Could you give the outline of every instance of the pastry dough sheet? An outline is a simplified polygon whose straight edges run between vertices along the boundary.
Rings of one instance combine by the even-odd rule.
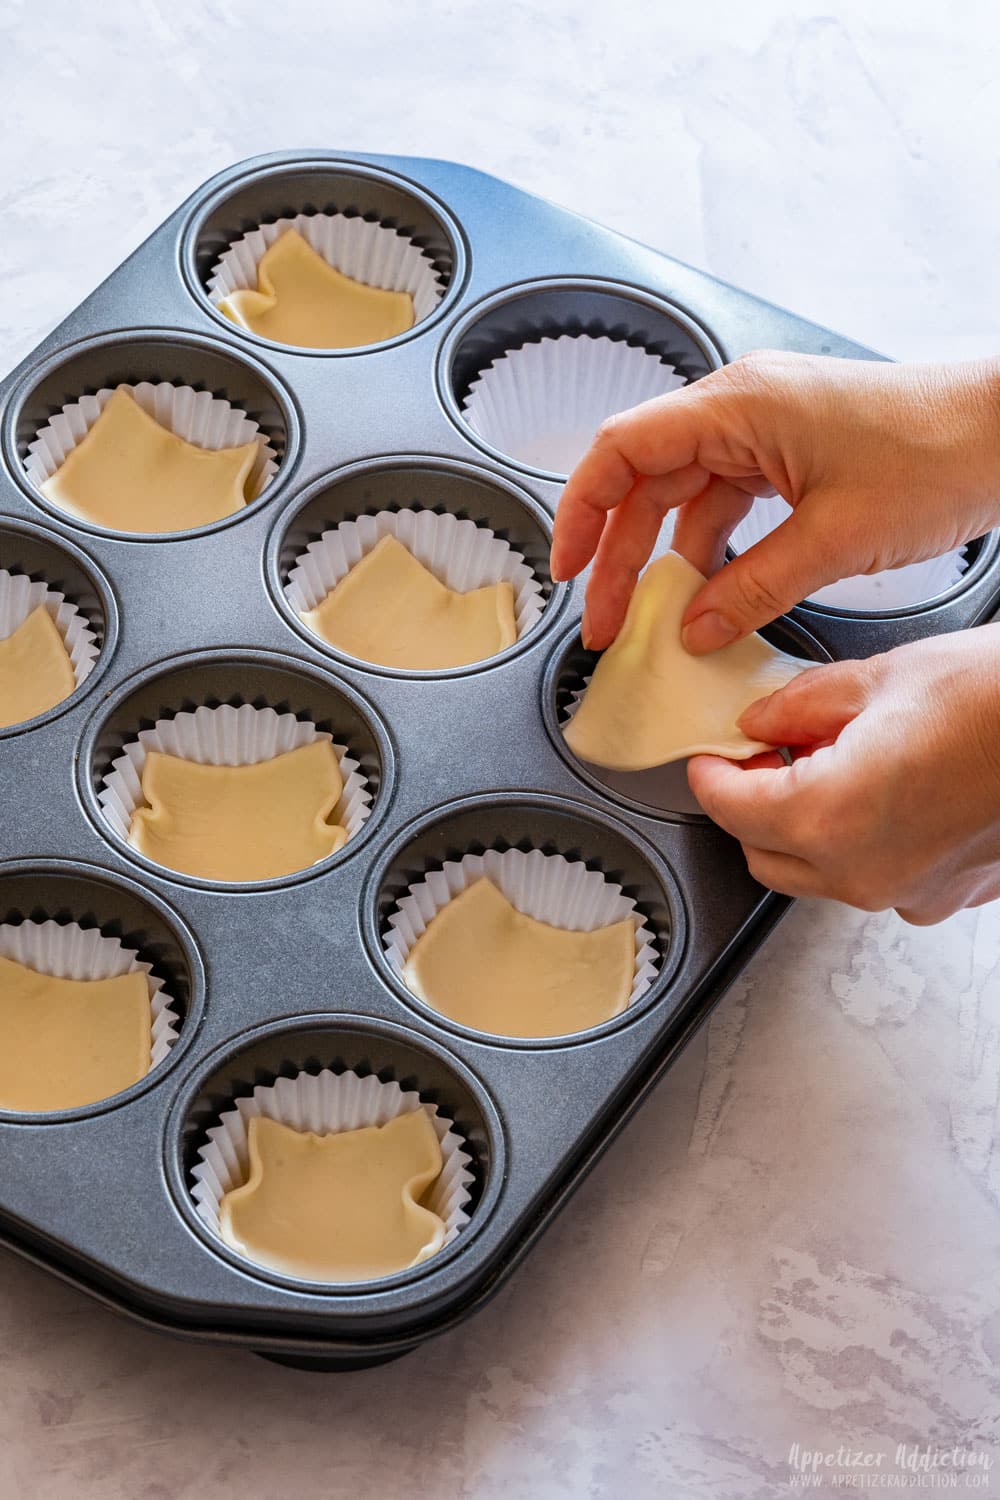
[[[411,949],[402,973],[410,990],[437,1011],[473,1029],[516,1037],[548,1037],[584,1031],[613,1017],[627,1007],[634,979],[636,922],[630,917],[589,932],[557,928],[519,912],[488,878],[480,878],[440,909]]]
[[[220,311],[241,327],[273,341],[301,347],[320,348],[353,348],[383,341],[409,329],[414,323],[414,303],[409,293],[382,289],[362,283],[336,270],[294,229],[288,229],[268,248],[257,266],[258,289],[233,291],[219,303]]]
[[[703,657],[691,656],[681,643],[681,622],[686,608],[706,580],[690,563],[672,551],[650,565],[637,583],[619,636],[599,659],[582,701],[563,732],[567,745],[580,759],[611,769],[636,772],[705,752],[739,760],[771,747],[748,738],[737,727],[737,719],[750,704],[778,689],[811,665],[779,651],[756,633]]]
[[[336,755],[329,741],[315,741],[265,761],[245,766],[218,766],[198,763],[156,751],[148,752],[140,781],[148,807],[138,807],[132,815],[129,843],[147,857],[168,868],[203,879],[244,882],[275,878],[308,868],[343,846],[347,839],[346,829],[329,821],[342,795],[343,782]]]
[[[386,535],[340,581],[314,610],[302,614],[303,622],[332,645],[361,660],[407,670],[443,670],[483,660],[513,644],[517,638],[512,584],[502,581],[462,593],[447,587],[394,537]]]
[[[8,727],[29,720],[62,702],[75,690],[76,682],[72,664],[59,631],[47,609],[40,604],[11,635],[0,641],[0,727]]]
[[[251,1260],[286,1274],[310,1280],[357,1281],[388,1275],[425,1261],[444,1245],[445,1222],[419,1202],[443,1169],[439,1141],[426,1111],[422,1108],[395,1117],[384,1125],[323,1135],[299,1131],[263,1116],[251,1118],[248,1129],[250,1172],[246,1183],[223,1196],[220,1208],[220,1231],[225,1242]]]
[[[141,970],[101,980],[74,980],[45,975],[8,958],[0,958],[0,1108],[35,1112],[70,1109],[110,1097],[146,1076],[151,1066],[151,1014],[147,978]]]
[[[247,502],[247,486],[258,455],[258,442],[216,450],[204,449],[177,436],[148,415],[123,388],[116,390],[91,428],[50,479],[41,486],[41,492],[64,512],[102,527],[136,533],[174,532],[204,526],[241,510]]]

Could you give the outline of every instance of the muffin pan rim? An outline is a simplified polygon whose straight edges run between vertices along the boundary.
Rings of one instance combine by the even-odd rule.
[[[711,823],[707,815],[675,809],[661,809],[633,798],[608,786],[572,753],[561,730],[556,705],[556,692],[563,667],[574,643],[574,637],[579,641],[579,624],[571,624],[552,645],[540,685],[542,720],[554,749],[573,774],[603,798],[637,816],[659,823],[680,824],[702,827]],[[830,663],[835,659],[830,651],[803,623],[789,615],[782,615],[759,633],[763,634],[775,627],[788,634],[801,645],[804,638],[816,653],[808,659],[818,664]]]
[[[487,658],[455,668],[418,670],[384,666],[346,653],[310,629],[293,610],[285,594],[280,557],[285,538],[304,510],[326,491],[356,476],[423,470],[471,480],[506,491],[551,543],[552,517],[545,507],[513,478],[477,465],[474,460],[456,459],[444,454],[390,452],[341,465],[318,476],[274,517],[264,548],[264,568],[268,597],[282,619],[305,643],[344,668],[383,678],[436,682],[463,678],[494,670],[537,646],[558,623],[568,603],[572,585],[549,578],[551,590],[537,624],[513,644]],[[357,513],[370,516],[394,507],[375,505]]]
[[[77,793],[91,824],[105,843],[121,857],[138,866],[149,877],[206,893],[248,895],[279,891],[308,882],[341,866],[369,842],[379,827],[393,799],[398,775],[396,742],[381,712],[352,684],[324,670],[323,665],[272,650],[223,646],[183,653],[147,663],[104,697],[98,710],[91,714],[79,737],[75,776]],[[371,809],[361,828],[339,849],[310,867],[264,881],[233,882],[204,879],[158,864],[121,839],[105,818],[91,775],[98,739],[109,719],[137,691],[189,667],[224,665],[228,664],[269,666],[311,679],[340,696],[362,720],[374,738],[381,765],[380,783],[372,798]]]
[[[226,529],[258,512],[277,495],[281,501],[295,478],[302,455],[303,418],[300,405],[279,374],[252,353],[242,354],[237,346],[187,329],[165,326],[135,326],[91,336],[59,346],[38,365],[26,370],[6,401],[0,433],[0,454],[7,474],[35,507],[71,530],[116,542],[161,544],[202,538]],[[168,532],[120,531],[72,515],[48,499],[30,480],[18,449],[17,431],[24,409],[41,383],[81,355],[144,343],[168,345],[202,351],[230,362],[235,366],[246,365],[276,401],[285,424],[285,447],[275,475],[261,492],[239,510],[200,527]]]
[[[215,177],[195,192],[178,237],[179,268],[184,288],[198,310],[228,331],[236,343],[246,342],[265,352],[268,348],[284,356],[335,358],[366,355],[392,349],[441,324],[464,293],[472,262],[471,248],[461,223],[449,206],[416,180],[360,158],[306,154],[261,162],[260,158],[247,158],[236,173],[214,187]],[[198,243],[208,217],[243,188],[298,172],[333,173],[385,184],[409,195],[437,220],[452,250],[453,268],[437,305],[429,315],[394,337],[353,348],[310,348],[269,340],[232,322],[211,301],[197,269]]]
[[[449,1263],[487,1223],[502,1198],[507,1174],[507,1138],[502,1119],[486,1084],[464,1061],[434,1037],[359,1011],[317,1011],[273,1016],[271,1020],[227,1037],[187,1072],[170,1101],[162,1130],[163,1167],[173,1207],[206,1248],[240,1272],[280,1290],[337,1300],[366,1299],[426,1280]],[[196,1212],[181,1147],[185,1121],[202,1086],[218,1068],[235,1061],[256,1042],[272,1037],[321,1030],[357,1034],[403,1044],[414,1051],[428,1053],[470,1091],[486,1127],[490,1154],[489,1169],[482,1175],[482,1192],[470,1214],[468,1223],[451,1243],[424,1262],[387,1276],[360,1282],[323,1282],[288,1276],[246,1258],[212,1234]],[[232,1095],[222,1111],[247,1094]],[[388,1065],[375,1074],[394,1073]]]
[[[150,887],[128,875],[101,865],[54,856],[0,861],[0,899],[7,877],[32,875],[41,877],[67,875],[113,891],[122,886],[133,899],[148,906],[164,924],[174,940],[187,969],[190,992],[176,1039],[163,1059],[132,1085],[102,1099],[66,1110],[48,1111],[16,1111],[0,1106],[0,1122],[26,1128],[63,1125],[104,1115],[128,1105],[159,1085],[184,1057],[203,1023],[209,1003],[206,966],[195,930],[176,908]],[[139,947],[137,958],[150,962],[145,950]],[[105,922],[97,929],[103,933]]]
[[[435,364],[435,383],[439,401],[459,435],[494,461],[521,474],[541,481],[563,485],[568,476],[563,473],[539,468],[521,461],[495,447],[476,433],[467,423],[455,392],[453,376],[455,360],[461,344],[481,320],[495,310],[529,297],[534,293],[573,291],[610,295],[639,304],[676,322],[700,347],[711,370],[720,369],[725,363],[724,346],[715,334],[681,304],[636,282],[596,276],[568,275],[532,278],[497,288],[466,308],[460,317],[452,323],[438,349]]]
[[[577,1046],[604,1041],[638,1020],[667,997],[684,962],[692,919],[679,881],[668,860],[636,828],[619,823],[599,809],[560,793],[500,788],[488,793],[471,794],[436,804],[409,821],[382,845],[364,878],[361,898],[363,939],[368,958],[380,982],[427,1024],[468,1042],[500,1052],[561,1052]],[[519,1037],[473,1029],[439,1012],[408,989],[386,960],[378,914],[379,900],[387,872],[419,835],[447,825],[453,814],[488,810],[498,808],[536,808],[565,815],[583,825],[594,824],[622,839],[645,865],[662,894],[671,923],[667,934],[655,923],[654,934],[663,946],[656,976],[639,999],[611,1019],[589,1029],[548,1037]],[[441,867],[438,862],[425,866],[425,873]]]
[[[67,553],[73,563],[83,571],[93,586],[101,605],[104,617],[104,635],[92,668],[83,682],[77,685],[67,697],[41,714],[9,726],[0,726],[0,741],[27,733],[42,727],[78,705],[103,675],[114,655],[118,643],[120,606],[114,586],[102,567],[68,537],[50,532],[40,524],[26,521],[5,512],[0,512],[0,537],[6,532],[22,535]],[[67,601],[73,602],[70,595],[66,594]]]

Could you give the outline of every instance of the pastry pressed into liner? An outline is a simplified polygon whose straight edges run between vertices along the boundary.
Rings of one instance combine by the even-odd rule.
[[[219,1226],[222,1239],[246,1258],[290,1275],[313,1280],[358,1281],[388,1275],[423,1262],[442,1248],[445,1238],[445,1221],[420,1202],[442,1172],[443,1159],[438,1137],[425,1109],[404,1112],[382,1125],[325,1134],[299,1130],[262,1115],[251,1119],[248,1126],[249,1174],[247,1181],[225,1194],[220,1203]]]
[[[348,838],[347,829],[330,821],[345,787],[336,754],[329,739],[318,739],[271,758],[241,766],[205,764],[154,750],[147,752],[140,782],[147,806],[139,806],[132,812],[129,841],[138,851],[163,866],[203,879],[243,882],[275,878],[308,868],[341,848]]]
[[[601,657],[577,709],[563,731],[566,743],[579,759],[624,772],[642,770],[704,752],[741,760],[770,747],[745,736],[737,727],[737,719],[750,704],[776,690],[811,665],[776,649],[758,635],[751,635],[704,656],[690,656],[681,642],[681,624],[686,608],[706,580],[690,563],[672,551],[650,565],[637,583],[620,634]]]
[[[152,1033],[149,987],[146,974],[139,969],[108,978],[85,980],[55,977],[0,955],[0,1108],[34,1112],[70,1109],[108,1098],[133,1084],[150,1072]]]
[[[305,624],[329,643],[351,655],[378,665],[414,670],[443,670],[476,662],[496,654],[517,641],[513,586],[504,580],[464,592],[451,589],[441,581],[392,535],[386,535],[340,580],[315,609],[301,614]]]
[[[414,321],[414,300],[408,292],[388,290],[363,283],[335,269],[294,228],[289,228],[265,252],[257,265],[257,290],[233,290],[218,303],[219,309],[236,324],[271,341],[308,348],[352,348],[380,342],[412,328]]]
[[[109,529],[137,532],[172,532],[201,527],[240,511],[248,501],[248,487],[260,450],[256,439],[232,448],[206,449],[177,435],[151,417],[125,389],[117,388],[81,441],[70,451],[56,471],[40,485],[42,493],[64,512]]]
[[[44,605],[38,605],[16,630],[0,642],[0,727],[8,727],[29,720],[64,701],[76,688],[76,677],[70,657],[58,628]]]
[[[412,992],[437,1011],[473,1029],[518,1037],[558,1036],[589,1029],[621,1013],[629,1003],[635,973],[637,924],[631,916],[590,931],[562,929],[518,911],[492,881],[484,877],[470,884],[436,913],[410,950],[401,975]]]

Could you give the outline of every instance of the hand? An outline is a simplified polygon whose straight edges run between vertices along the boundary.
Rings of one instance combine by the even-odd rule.
[[[710,579],[685,612],[684,645],[699,655],[761,627],[827,583],[937,556],[982,534],[1000,521],[1000,362],[912,366],[765,351],[745,357],[699,381],[606,421],[567,483],[555,518],[552,575],[572,578],[594,558],[582,628],[584,643],[595,650],[609,645],[620,628],[638,574],[649,558],[666,511],[679,508],[673,545]],[[728,538],[757,495],[776,491],[794,508],[790,519],[720,571]]]
[[[688,768],[690,787],[707,814],[742,843],[751,873],[765,886],[795,896],[828,896],[871,911],[894,907],[906,921],[923,925],[1000,896],[1000,624],[904,646],[874,658],[813,667],[744,712],[739,726],[753,738],[803,749],[789,766],[772,752],[745,766],[712,756],[693,757]]]

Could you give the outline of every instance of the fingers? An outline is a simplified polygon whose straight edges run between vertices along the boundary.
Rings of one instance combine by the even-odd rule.
[[[558,507],[554,524],[551,563],[553,577],[566,580],[581,572],[597,551],[607,515],[627,497],[639,476],[666,475],[696,462],[699,437],[698,413],[700,402],[696,384],[644,403],[603,423],[590,449],[570,475]]]
[[[744,636],[773,621],[819,587],[834,580],[840,572],[828,539],[822,540],[796,511],[783,523],[716,574],[695,597],[685,613],[682,639],[687,650],[695,655],[707,653]]]
[[[807,860],[791,855],[744,845],[744,853],[750,873],[757,882],[771,890],[793,897],[818,897],[828,894],[824,887],[823,877]]]
[[[691,791],[702,808],[713,821],[745,845],[795,853],[797,812],[803,798],[803,772],[795,767],[782,765],[776,768],[747,769],[739,763],[712,755],[697,755],[688,761],[688,780]]]
[[[707,577],[718,571],[724,563],[726,547],[733,530],[751,509],[754,497],[739,484],[714,477],[702,491],[679,510],[671,546]]]
[[[883,663],[877,657],[864,661],[849,661],[810,667],[780,689],[750,705],[738,719],[738,727],[750,738],[781,746],[813,746],[834,741],[847,724],[857,717],[869,703],[883,674]]]
[[[703,490],[709,481],[709,475],[697,465],[690,465],[666,475],[641,478],[610,515],[600,541],[587,591],[587,602],[581,627],[584,644],[591,649],[602,649],[611,643],[620,628],[639,573],[653,551],[665,513]]]

